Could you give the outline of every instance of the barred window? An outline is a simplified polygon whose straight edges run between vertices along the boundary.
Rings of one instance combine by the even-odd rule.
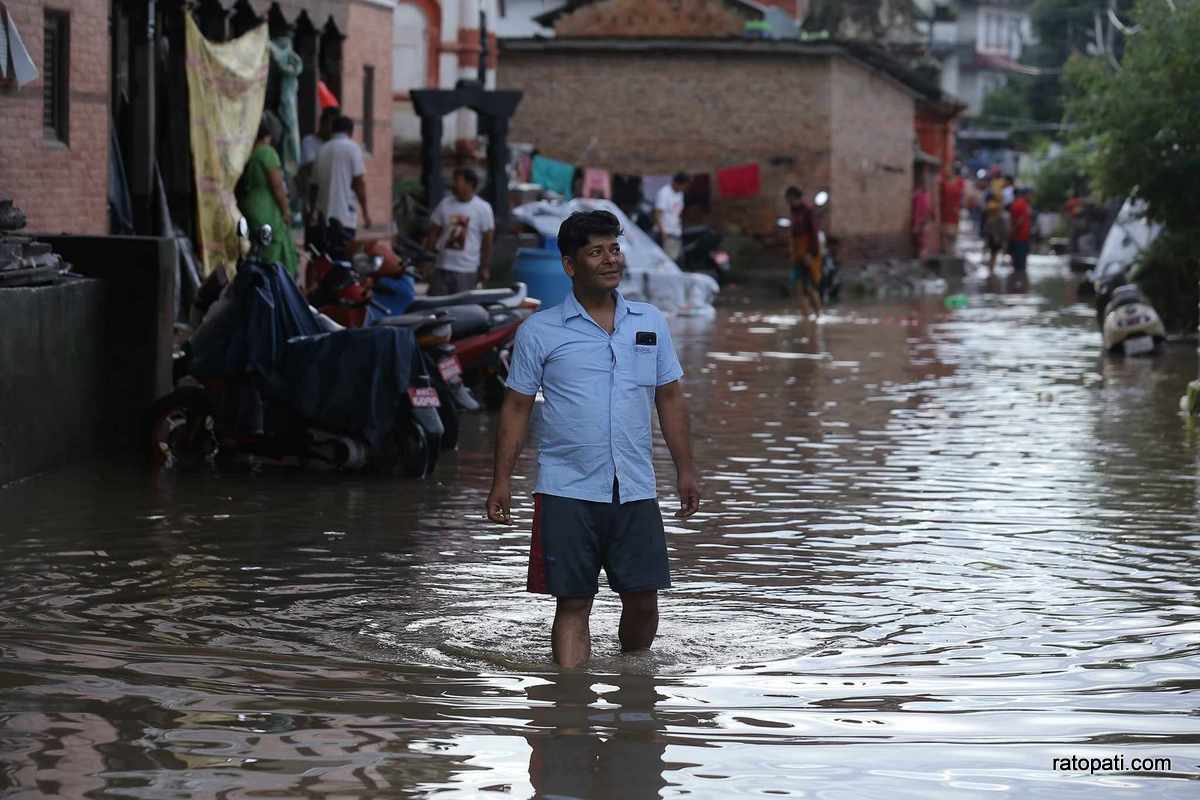
[[[69,15],[64,12],[47,10],[44,15],[43,102],[43,127],[46,138],[69,144],[69,102]]]
[[[363,76],[363,120],[362,127],[364,148],[368,153],[373,152],[374,136],[374,98],[375,70],[373,66],[365,65]]]

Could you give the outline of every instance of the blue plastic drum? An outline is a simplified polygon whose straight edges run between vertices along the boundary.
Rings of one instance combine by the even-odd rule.
[[[516,281],[524,282],[527,286],[529,296],[540,300],[543,308],[560,304],[572,288],[570,279],[563,270],[561,257],[558,251],[538,248],[521,248],[517,252],[513,276]]]

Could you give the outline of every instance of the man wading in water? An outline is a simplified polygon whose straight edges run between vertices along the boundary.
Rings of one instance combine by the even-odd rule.
[[[563,667],[583,666],[590,656],[589,617],[601,567],[623,603],[618,637],[623,652],[649,649],[658,626],[657,590],[670,587],[666,544],[652,464],[651,405],[656,406],[662,432],[676,466],[681,507],[675,517],[688,518],[699,509],[700,496],[690,448],[686,405],[679,380],[683,375],[664,316],[651,304],[627,301],[616,291],[625,267],[619,220],[608,211],[575,212],[561,224],[558,240],[562,263],[574,286],[562,304],[534,314],[518,330],[497,437],[493,485],[487,501],[487,516],[492,521],[511,525],[511,475],[523,443],[538,389],[544,393],[538,475],[527,587],[530,592],[550,594],[558,600],[551,638],[554,660]]]

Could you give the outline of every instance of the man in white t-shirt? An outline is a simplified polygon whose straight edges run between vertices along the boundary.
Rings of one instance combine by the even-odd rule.
[[[347,258],[347,246],[354,240],[360,219],[364,227],[371,227],[371,220],[367,205],[364,176],[365,170],[362,150],[352,138],[354,123],[350,118],[341,115],[333,122],[333,137],[321,147],[317,157],[314,173],[316,188],[316,207],[325,227],[325,248],[333,258]]]
[[[671,183],[660,188],[655,199],[654,230],[661,242],[664,250],[671,259],[678,262],[682,253],[682,215],[684,207],[684,195],[691,178],[685,173],[681,172],[674,175]]]
[[[453,173],[452,192],[437,205],[431,217],[432,226],[427,234],[426,247],[437,251],[437,261],[430,280],[429,295],[455,294],[473,289],[478,282],[486,282],[489,278],[495,226],[491,205],[475,194],[479,179],[472,170],[460,168]]]
[[[320,245],[323,228],[323,221],[317,212],[315,192],[310,192],[310,187],[315,187],[314,169],[319,151],[323,144],[332,138],[332,124],[341,113],[338,107],[327,107],[321,111],[318,130],[305,136],[302,141],[300,163],[297,175],[297,195],[303,199],[305,206],[303,214],[305,229],[305,242]]]

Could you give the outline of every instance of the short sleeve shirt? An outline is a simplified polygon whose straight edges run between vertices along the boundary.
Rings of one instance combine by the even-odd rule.
[[[682,192],[676,191],[672,185],[668,183],[659,189],[655,201],[655,210],[661,212],[661,222],[664,235],[678,237],[682,236],[682,215],[684,208],[684,196]]]
[[[483,236],[495,228],[493,212],[491,206],[479,196],[474,196],[465,203],[450,195],[443,199],[434,210],[430,220],[442,230],[437,245],[438,254],[437,267],[451,272],[474,273],[479,269]]]
[[[352,188],[352,179],[366,174],[362,151],[358,144],[343,133],[338,133],[322,146],[317,157],[314,178],[318,187],[317,208],[325,219],[336,219],[345,227],[353,229],[358,227],[358,214],[357,199]]]
[[[513,390],[531,397],[541,390],[545,400],[537,427],[539,472],[535,492],[597,502],[611,502],[614,478],[619,482],[620,503],[657,497],[652,459],[652,418],[656,388],[680,379],[684,374],[675,352],[666,318],[651,304],[627,301],[616,292],[617,304],[613,334],[609,335],[586,312],[571,293],[562,304],[533,314],[518,330],[507,385]]]

